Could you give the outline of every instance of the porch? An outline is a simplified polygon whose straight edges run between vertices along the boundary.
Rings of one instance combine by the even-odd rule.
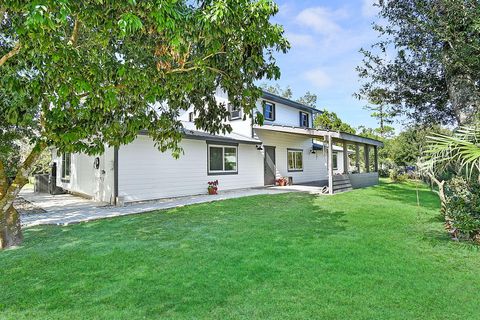
[[[374,185],[378,184],[379,180],[378,171],[378,148],[383,147],[383,143],[377,140],[347,133],[324,130],[277,125],[269,124],[271,125],[254,126],[255,129],[287,134],[306,136],[312,138],[312,153],[316,149],[326,151],[327,173],[327,179],[320,186],[319,181],[315,181],[317,189],[322,188],[322,192],[331,194]],[[343,163],[341,172],[334,173],[334,149],[340,149],[343,153],[342,159]],[[299,188],[299,185],[306,187],[312,187],[314,186],[302,183],[295,187],[295,183],[291,188]]]

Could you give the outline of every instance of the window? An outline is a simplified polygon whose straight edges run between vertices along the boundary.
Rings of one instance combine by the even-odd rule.
[[[309,127],[309,114],[305,112],[301,112],[301,110],[299,114],[300,116],[300,127]]]
[[[70,176],[71,166],[71,154],[69,153],[63,153],[62,155],[62,159],[61,178],[64,180],[69,180]]]
[[[289,149],[288,148],[287,153],[288,171],[303,171],[303,151],[301,150],[293,150]]]
[[[232,106],[234,105],[229,104],[230,120],[234,120],[241,119],[241,108],[237,106]]]
[[[338,169],[338,153],[336,152],[334,152],[332,156],[333,169],[336,170]]]
[[[190,112],[189,115],[189,122],[194,122],[194,112]]]
[[[237,155],[237,146],[218,146],[208,145],[208,174],[233,174],[237,173],[237,164],[238,160]]]
[[[275,119],[275,106],[273,103],[265,102],[264,100],[264,111],[263,113],[265,120],[274,121]]]

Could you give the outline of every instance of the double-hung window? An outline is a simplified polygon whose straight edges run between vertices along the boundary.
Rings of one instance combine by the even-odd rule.
[[[224,145],[226,146],[218,145],[208,145],[208,174],[212,175],[219,174],[236,174],[238,171],[238,147],[236,146]]]
[[[333,169],[336,170],[338,169],[338,153],[336,152],[335,151],[332,155]]]
[[[268,102],[264,101],[264,105],[263,110],[264,119],[270,121],[274,121],[275,119],[275,104]]]
[[[70,179],[71,163],[71,154],[69,153],[64,153],[63,152],[62,157],[61,177],[64,180],[68,180]]]
[[[288,171],[303,171],[303,150],[289,149],[287,151],[287,155]]]
[[[304,127],[308,128],[309,126],[309,114],[305,112],[300,111],[299,113],[300,117],[300,127]]]
[[[229,111],[230,115],[229,119],[232,120],[242,119],[241,118],[241,109],[239,106],[235,106],[231,104],[229,104]]]

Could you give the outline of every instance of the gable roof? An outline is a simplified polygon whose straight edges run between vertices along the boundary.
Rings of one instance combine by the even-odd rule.
[[[279,103],[304,111],[318,113],[322,113],[322,111],[318,109],[303,104],[271,93],[266,91],[262,91],[262,98],[266,100],[274,102]]]

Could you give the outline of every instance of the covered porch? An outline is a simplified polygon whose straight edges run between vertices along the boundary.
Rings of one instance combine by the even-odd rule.
[[[377,140],[343,132],[277,125],[271,125],[255,126],[254,128],[260,130],[264,130],[282,133],[306,136],[312,138],[312,151],[315,147],[321,149],[325,152],[327,169],[328,174],[325,181],[317,181],[310,183],[312,187],[322,188],[326,186],[322,193],[334,194],[338,192],[347,191],[352,189],[366,187],[378,184],[379,180],[378,169],[378,153],[379,147],[383,147],[383,143]],[[343,151],[342,164],[342,172],[338,172],[334,173],[334,146],[338,150],[339,146]],[[301,185],[309,186],[309,184],[301,183]]]

